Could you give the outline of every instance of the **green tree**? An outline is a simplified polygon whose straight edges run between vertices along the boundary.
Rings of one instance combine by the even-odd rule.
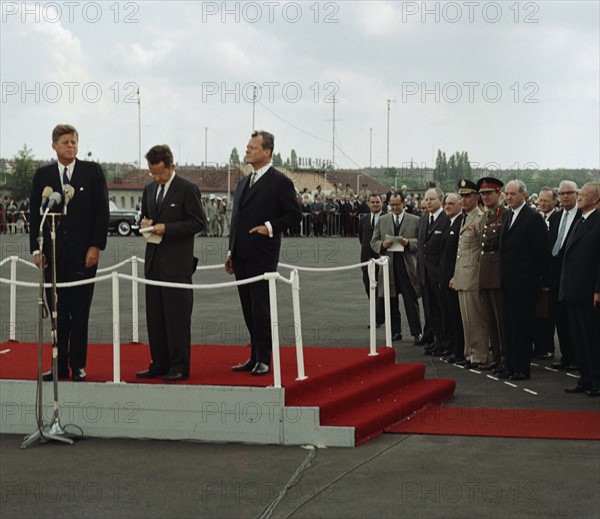
[[[298,169],[298,160],[296,152],[293,148],[291,151],[290,158],[290,169],[294,170],[294,171]]]
[[[281,167],[283,164],[282,160],[281,155],[280,153],[275,153],[273,156],[273,166],[277,167]]]
[[[438,149],[438,153],[437,155],[436,162],[433,175],[434,180],[441,183],[445,181],[447,176],[447,171],[448,167],[446,159],[445,153]]]
[[[19,150],[16,156],[14,157],[15,167],[13,174],[7,177],[7,188],[10,190],[15,201],[19,201],[25,199],[30,193],[33,177],[36,169],[32,151],[24,143],[23,149]]]
[[[234,147],[231,152],[229,161],[229,165],[236,166],[240,164],[240,160],[237,148]]]

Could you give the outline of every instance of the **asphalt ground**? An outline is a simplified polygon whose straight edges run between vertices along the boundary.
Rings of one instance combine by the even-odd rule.
[[[308,449],[296,447],[86,438],[71,446],[48,444],[21,449],[22,436],[0,435],[0,517],[168,517],[241,518],[260,517],[289,518],[435,517],[496,518],[539,517],[600,518],[600,442],[386,434],[357,448]],[[508,407],[524,411],[515,415],[517,420],[530,418],[527,409],[554,409],[600,412],[600,401],[583,395],[567,395],[563,388],[576,382],[576,374],[548,370],[549,360],[532,367],[532,380],[510,384],[421,355],[422,350],[406,340],[395,344],[398,362],[425,362],[428,377],[453,378],[458,382],[454,400],[447,405],[491,408]],[[368,348],[368,304],[359,269],[339,272],[300,273],[304,345]],[[247,336],[235,287],[195,292],[192,343],[219,344],[247,344]],[[357,238],[285,238],[280,261],[301,266],[327,268],[359,263],[359,244]],[[112,299],[110,282],[97,283],[90,320],[90,342],[112,342]],[[17,336],[22,341],[37,341],[37,289],[18,289]],[[101,269],[134,255],[143,258],[144,246],[142,238],[110,238],[100,264]],[[196,253],[201,265],[223,263],[227,248],[226,238],[196,238]],[[290,288],[282,284],[278,289],[282,344],[292,344],[293,335]],[[26,235],[1,235],[0,259],[14,255],[30,260]],[[121,283],[121,341],[131,340],[131,290],[128,282]],[[1,341],[8,340],[8,288],[1,284]],[[197,272],[193,282],[202,284],[233,280],[222,270]],[[143,288],[140,288],[140,341],[146,341]],[[37,272],[19,264],[18,280],[38,281]],[[383,328],[377,330],[379,345],[385,341]],[[7,265],[0,272],[3,278],[10,276]]]

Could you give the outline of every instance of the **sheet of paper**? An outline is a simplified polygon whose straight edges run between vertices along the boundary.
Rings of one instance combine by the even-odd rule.
[[[399,241],[402,237],[400,236],[388,235],[387,234],[385,239],[393,242],[392,246],[388,249],[388,251],[393,252],[402,252],[405,250],[403,245],[401,245]]]

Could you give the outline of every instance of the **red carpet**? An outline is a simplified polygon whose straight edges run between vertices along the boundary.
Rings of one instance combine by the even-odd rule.
[[[563,411],[528,409],[471,408],[448,406],[432,406],[420,413],[404,419],[400,422],[385,428],[386,433],[404,433],[471,436],[560,439],[600,440],[600,413],[590,412]]]
[[[356,445],[383,433],[384,428],[432,404],[442,403],[453,396],[455,384],[452,380],[424,380],[425,368],[423,364],[395,365],[395,351],[390,348],[379,349],[377,356],[369,357],[367,348],[331,348],[309,347],[304,349],[306,381],[296,381],[297,373],[295,347],[281,347],[282,384],[285,389],[285,402],[287,406],[303,406],[320,407],[320,426],[354,426]],[[191,385],[247,386],[264,387],[273,385],[273,374],[256,378],[248,373],[231,372],[231,366],[246,361],[249,355],[248,346],[229,346],[195,345],[192,349],[192,357],[190,379],[178,384]],[[0,343],[0,351],[10,349],[8,353],[0,355],[0,379],[36,380],[37,376],[37,343]],[[112,344],[94,344],[89,346],[86,372],[90,382],[112,381]],[[141,382],[135,378],[136,372],[147,368],[150,359],[148,345],[126,344],[121,346],[121,379],[126,382]],[[44,345],[44,369],[50,368],[51,350],[49,345]],[[142,382],[163,384],[162,378]]]

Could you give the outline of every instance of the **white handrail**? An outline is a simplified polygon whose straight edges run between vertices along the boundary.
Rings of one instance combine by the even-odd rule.
[[[371,293],[370,312],[371,331],[370,336],[370,356],[376,355],[375,314],[376,292],[375,267],[376,263],[383,268],[385,302],[386,346],[391,347],[390,309],[389,300],[389,262],[387,257],[371,260],[357,264],[338,267],[317,268],[295,266],[283,263],[278,264],[291,270],[289,279],[275,271],[243,280],[209,284],[184,284],[150,280],[138,277],[138,265],[143,259],[133,256],[114,265],[97,271],[112,273],[74,282],[57,283],[57,288],[66,288],[100,282],[110,279],[112,283],[113,315],[113,382],[121,383],[120,356],[120,292],[119,279],[130,280],[132,284],[132,342],[138,342],[139,333],[138,283],[142,284],[175,288],[208,290],[225,288],[265,281],[269,284],[271,319],[273,334],[273,357],[274,387],[281,387],[279,328],[277,308],[276,282],[280,281],[291,286],[294,319],[297,372],[297,380],[307,380],[304,364],[299,292],[299,271],[312,272],[327,272],[349,270],[367,266],[369,272]],[[16,286],[39,287],[39,283],[16,281],[16,264],[20,262],[37,269],[35,264],[12,255],[0,262],[0,267],[10,262],[11,266],[11,279],[0,278],[0,283],[11,285],[10,310],[10,322],[16,324]],[[131,275],[116,272],[117,269],[131,262]],[[197,270],[213,270],[223,268],[223,264],[197,267]],[[10,327],[10,340],[16,340],[16,325]],[[45,282],[44,287],[48,288],[52,285]]]

